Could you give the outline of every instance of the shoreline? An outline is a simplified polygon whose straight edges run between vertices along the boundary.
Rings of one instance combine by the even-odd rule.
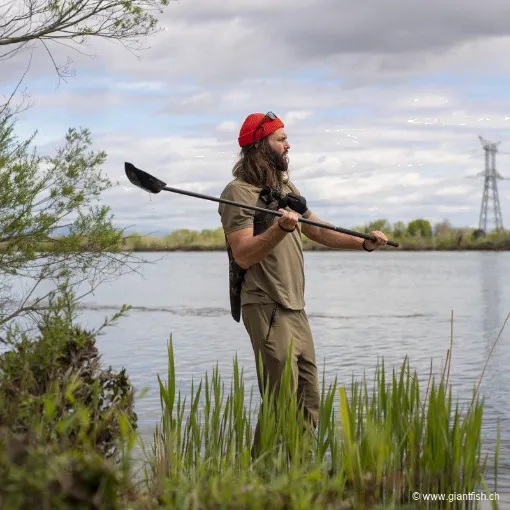
[[[181,229],[165,235],[149,235],[136,233],[125,236],[122,240],[121,249],[132,252],[226,252],[225,238],[221,229],[200,231]],[[379,251],[491,251],[510,251],[510,233],[506,232],[502,234],[490,233],[483,237],[478,237],[471,235],[442,234],[429,236],[394,235],[389,233],[388,238],[399,243],[400,247],[383,246]],[[329,248],[309,239],[303,235],[302,240],[303,251],[356,251],[334,248]]]
[[[137,234],[130,234],[120,239],[113,245],[103,250],[107,252],[226,252],[225,237],[218,231],[192,231],[180,230],[164,236],[156,236]],[[510,234],[502,235],[489,235],[484,238],[473,239],[467,236],[456,238],[452,236],[412,237],[393,236],[389,234],[388,238],[399,243],[399,247],[384,246],[377,251],[455,251],[510,251]],[[302,252],[357,251],[326,247],[303,236],[302,241]],[[59,238],[55,238],[48,242],[36,242],[32,248],[36,253],[55,252],[60,251]],[[86,239],[83,239],[83,243],[75,250],[84,253],[91,251],[104,251],[93,245],[90,250]],[[14,251],[8,242],[0,242],[0,253]]]
[[[505,246],[476,246],[446,247],[422,246],[418,247],[408,246],[401,246],[397,248],[389,247],[380,249],[379,251],[426,251],[443,252],[488,251],[510,251],[510,244]],[[126,248],[122,251],[133,252],[226,252],[226,247],[191,246],[171,247],[149,247],[142,247]],[[333,252],[355,251],[357,250],[348,250],[327,248],[303,247],[303,252]]]

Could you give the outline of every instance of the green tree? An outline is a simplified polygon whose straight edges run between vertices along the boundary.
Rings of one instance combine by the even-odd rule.
[[[434,228],[434,235],[439,236],[451,234],[455,231],[451,223],[448,219],[444,219],[443,221],[436,224]]]
[[[14,123],[4,108],[0,123],[0,329],[19,317],[34,318],[46,300],[55,295],[57,287],[65,282],[72,282],[72,287],[87,293],[109,278],[116,278],[125,271],[134,269],[135,257],[121,251],[123,231],[113,225],[109,207],[99,204],[100,195],[112,186],[112,182],[102,174],[101,166],[106,158],[105,152],[96,152],[91,149],[92,141],[88,130],[69,129],[64,142],[53,157],[41,155],[32,147],[33,138],[20,142],[14,131]]]
[[[428,238],[432,237],[432,229],[431,225],[429,221],[424,219],[415,219],[408,224],[407,231],[410,236],[419,236],[423,237]]]
[[[390,233],[391,235],[392,229],[391,224],[385,219],[379,219],[369,223],[369,224],[367,228],[369,232],[372,231],[381,231],[385,233]]]
[[[0,355],[0,477],[3,481],[0,493],[0,507],[13,508],[64,508],[71,504],[101,508],[125,508],[115,503],[120,478],[113,462],[104,463],[102,457],[127,453],[125,440],[137,424],[133,407],[134,391],[124,369],[118,373],[101,367],[99,353],[95,343],[96,332],[79,327],[74,320],[78,300],[109,278],[118,278],[124,271],[133,271],[140,260],[122,250],[123,231],[115,226],[109,207],[100,203],[101,195],[113,185],[100,169],[106,160],[106,152],[93,150],[90,132],[86,129],[69,129],[62,144],[53,156],[43,154],[34,146],[35,134],[21,141],[15,133],[16,117],[24,104],[13,106],[13,99],[26,75],[26,70],[11,95],[0,108],[0,344],[11,348]],[[118,41],[132,49],[144,38],[157,30],[157,21],[152,12],[168,4],[168,0],[27,0],[23,2],[8,0],[0,5],[0,61],[14,58],[37,43],[46,50],[60,78],[68,72],[67,65],[62,66],[52,54],[51,44],[72,45],[81,53],[83,44],[91,37]]]
[[[99,203],[100,196],[114,184],[102,174],[101,167],[107,158],[103,151],[93,151],[90,133],[87,129],[68,129],[64,143],[52,157],[40,154],[33,146],[35,134],[27,140],[19,140],[15,133],[15,117],[25,105],[26,95],[18,106],[12,106],[13,99],[26,75],[26,70],[11,95],[0,109],[0,330],[22,317],[35,319],[43,303],[53,296],[60,285],[72,282],[73,289],[86,282],[85,293],[90,292],[108,278],[117,277],[125,270],[134,270],[135,257],[121,252],[122,231],[114,226],[109,208]],[[0,7],[0,61],[14,58],[38,44],[46,50],[60,78],[70,70],[55,59],[51,49],[54,44],[73,48],[83,54],[83,45],[93,38],[116,41],[133,50],[141,48],[143,39],[159,30],[156,14],[169,4],[169,0],[28,0],[23,3],[7,0]]]
[[[407,233],[407,227],[404,222],[400,221],[397,221],[393,226],[393,234],[395,238],[400,238],[404,237]]]

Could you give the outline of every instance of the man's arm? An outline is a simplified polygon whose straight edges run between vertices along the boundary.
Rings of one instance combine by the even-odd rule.
[[[331,248],[340,249],[354,249],[358,250],[362,249],[363,239],[352,236],[331,230],[326,229],[312,225],[302,223],[302,232],[310,239],[318,243]],[[307,218],[316,222],[325,223],[312,212]]]
[[[276,220],[265,232],[253,237],[253,227],[244,228],[227,234],[227,240],[232,250],[233,256],[236,262],[241,268],[246,269],[259,262],[275,248],[279,242],[283,240],[295,227],[298,221],[298,217],[297,213],[279,209],[284,215]]]

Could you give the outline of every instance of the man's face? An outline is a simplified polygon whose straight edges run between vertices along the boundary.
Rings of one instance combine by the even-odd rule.
[[[290,148],[284,128],[279,128],[268,137],[269,144],[274,151],[287,162],[288,159],[287,153]]]

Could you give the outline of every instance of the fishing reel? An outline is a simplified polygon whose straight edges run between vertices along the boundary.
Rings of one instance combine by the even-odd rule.
[[[288,207],[298,213],[303,215],[307,210],[306,199],[302,196],[291,193],[285,194],[276,189],[264,186],[260,194],[261,199],[267,204],[270,204],[276,201],[278,204],[278,208],[284,209]]]

